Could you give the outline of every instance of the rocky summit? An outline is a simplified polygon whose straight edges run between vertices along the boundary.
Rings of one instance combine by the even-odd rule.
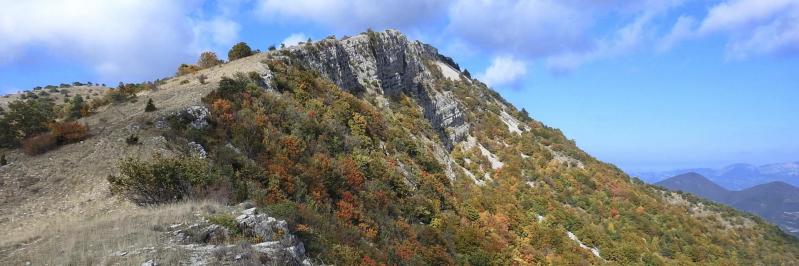
[[[545,125],[511,104],[435,48],[392,30],[377,32],[370,30],[354,36],[336,37],[255,53],[244,42],[232,47],[227,63],[206,52],[196,65],[181,64],[175,76],[150,82],[109,86],[80,84],[67,89],[76,100],[55,101],[41,93],[35,98],[13,94],[0,103],[4,108],[0,137],[4,151],[0,182],[0,265],[260,265],[790,265],[799,263],[799,241],[764,220],[706,200],[648,185],[587,154],[557,129]]]
[[[445,77],[452,80],[460,80],[460,69],[451,59],[439,54],[436,48],[418,41],[409,41],[406,36],[396,30],[389,30],[383,33],[372,32],[342,39],[329,38],[313,44],[313,49],[298,45],[285,50],[288,57],[294,59],[305,68],[320,74],[348,92],[358,95],[365,94],[369,97],[377,97],[379,106],[388,106],[385,97],[397,97],[401,95],[409,95],[423,108],[425,117],[441,135],[443,143],[451,149],[453,144],[463,140],[468,132],[468,125],[465,121],[462,107],[451,92],[435,90],[433,71],[456,74]]]

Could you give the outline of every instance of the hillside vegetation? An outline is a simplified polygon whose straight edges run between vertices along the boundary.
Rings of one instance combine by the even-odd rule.
[[[93,130],[88,142],[100,139],[111,142],[116,151],[100,158],[107,165],[95,175],[84,186],[100,186],[105,194],[94,199],[117,203],[109,209],[176,208],[165,204],[188,199],[208,199],[230,205],[251,201],[262,212],[287,221],[289,230],[303,242],[307,254],[315,263],[345,265],[518,265],[537,264],[560,265],[614,264],[659,265],[774,265],[799,263],[799,241],[755,217],[644,184],[583,152],[560,132],[529,117],[525,110],[517,110],[486,85],[463,74],[457,65],[428,45],[410,41],[397,31],[369,32],[339,40],[333,38],[246,57],[167,80],[155,90],[134,93],[153,98],[158,111],[144,113],[144,102],[119,104],[130,115],[104,121],[83,118],[92,129],[105,122],[111,125],[109,130]],[[0,243],[0,255],[10,255],[12,261],[21,261],[35,254],[7,250],[20,243],[35,245],[36,234],[15,237]],[[70,145],[35,158],[13,153],[16,164],[65,153]],[[110,115],[112,109],[104,109],[94,116]],[[124,142],[134,133],[140,141]],[[137,132],[126,129],[136,124]],[[194,81],[203,75],[208,81]],[[67,166],[46,165],[57,169]]]

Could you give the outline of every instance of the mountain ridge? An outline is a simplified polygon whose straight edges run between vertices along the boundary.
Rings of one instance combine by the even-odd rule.
[[[730,191],[722,188],[699,174],[691,173],[673,177],[654,184],[673,190],[687,192],[730,206],[739,210],[755,214],[779,226],[789,234],[799,237],[799,220],[794,214],[799,212],[799,188],[780,181],[776,181],[758,185],[739,191]]]
[[[108,257],[121,249],[152,249],[177,263],[196,260],[222,263],[234,249],[213,246],[209,239],[191,240],[189,246],[158,242],[179,233],[163,229],[195,223],[182,217],[160,217],[128,233],[156,235],[129,243],[108,242],[88,243],[80,236],[104,227],[88,221],[111,216],[116,224],[126,224],[128,211],[150,213],[125,194],[125,182],[150,169],[183,169],[187,166],[207,165],[187,173],[204,176],[195,180],[177,180],[195,186],[174,195],[255,206],[260,211],[283,221],[315,263],[348,265],[381,263],[413,265],[486,264],[706,264],[790,263],[799,261],[798,242],[760,220],[712,203],[705,203],[635,181],[614,166],[595,160],[557,130],[526,116],[483,83],[467,77],[441,55],[395,31],[367,32],[349,38],[324,40],[261,53],[163,81],[151,89],[135,90],[133,98],[151,98],[159,110],[145,113],[143,101],[126,101],[101,107],[79,121],[88,125],[92,137],[36,156],[23,155],[18,149],[9,151],[10,163],[0,175],[7,188],[0,189],[0,229],[10,235],[0,240],[0,262],[46,264],[61,260],[76,263],[120,261],[133,265],[150,253]],[[196,215],[229,228],[230,237],[221,237],[224,245],[236,240],[253,241],[254,248],[265,245],[259,238],[233,237],[239,220],[215,209],[182,203],[152,206],[152,210]],[[59,231],[49,223],[65,224],[77,231]],[[62,255],[93,251],[74,259]],[[208,250],[218,250],[223,256],[213,257]],[[174,162],[178,165],[165,168],[154,167]]]
[[[695,172],[701,174],[715,183],[730,190],[739,190],[774,181],[781,181],[795,186],[799,186],[799,163],[793,162],[787,162],[783,163],[774,163],[759,165],[740,163],[732,164],[718,169],[708,168],[699,168],[683,169],[655,172],[631,172],[630,174],[641,178],[651,183],[655,183],[677,175],[691,172]]]

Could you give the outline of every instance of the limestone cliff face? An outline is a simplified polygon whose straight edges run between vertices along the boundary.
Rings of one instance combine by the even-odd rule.
[[[451,93],[435,89],[434,84],[435,78],[430,67],[450,67],[454,70],[458,67],[451,64],[432,46],[416,41],[409,41],[406,36],[397,31],[389,30],[384,32],[369,32],[339,40],[330,38],[311,44],[302,44],[285,49],[293,59],[306,67],[316,71],[334,82],[340,87],[356,94],[373,95],[382,99],[395,97],[403,92],[412,97],[423,107],[425,116],[439,133],[444,146],[451,149],[453,144],[463,140],[468,132],[468,125],[465,121],[461,105]]]

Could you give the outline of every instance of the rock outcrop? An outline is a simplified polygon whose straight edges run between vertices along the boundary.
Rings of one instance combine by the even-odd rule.
[[[463,116],[463,107],[450,92],[434,88],[435,79],[433,67],[438,68],[442,64],[458,69],[451,60],[439,54],[436,48],[418,41],[409,41],[406,36],[397,31],[389,30],[384,32],[370,32],[338,40],[330,38],[314,43],[307,43],[287,48],[285,51],[298,63],[321,74],[341,87],[355,94],[371,94],[391,99],[403,93],[412,97],[423,107],[425,116],[439,133],[444,146],[451,150],[453,144],[464,139],[468,132],[468,126]]]
[[[265,254],[271,258],[279,258],[279,261],[290,263],[294,263],[311,264],[305,257],[305,249],[303,243],[296,237],[290,233],[287,222],[283,220],[278,220],[265,214],[258,214],[255,208],[244,210],[243,214],[236,218],[239,227],[243,229],[245,235],[253,235],[265,241],[252,246],[258,252]]]
[[[306,258],[304,244],[290,232],[286,221],[277,219],[262,213],[258,213],[254,207],[238,212],[240,215],[235,218],[235,225],[232,232],[229,227],[204,221],[193,224],[178,224],[170,226],[170,233],[173,237],[172,241],[176,247],[186,251],[189,256],[188,264],[193,265],[220,264],[225,265],[230,263],[237,264],[247,264],[251,262],[262,264],[279,265],[313,265],[310,259]],[[241,239],[258,240],[257,243],[245,241],[243,244]]]

